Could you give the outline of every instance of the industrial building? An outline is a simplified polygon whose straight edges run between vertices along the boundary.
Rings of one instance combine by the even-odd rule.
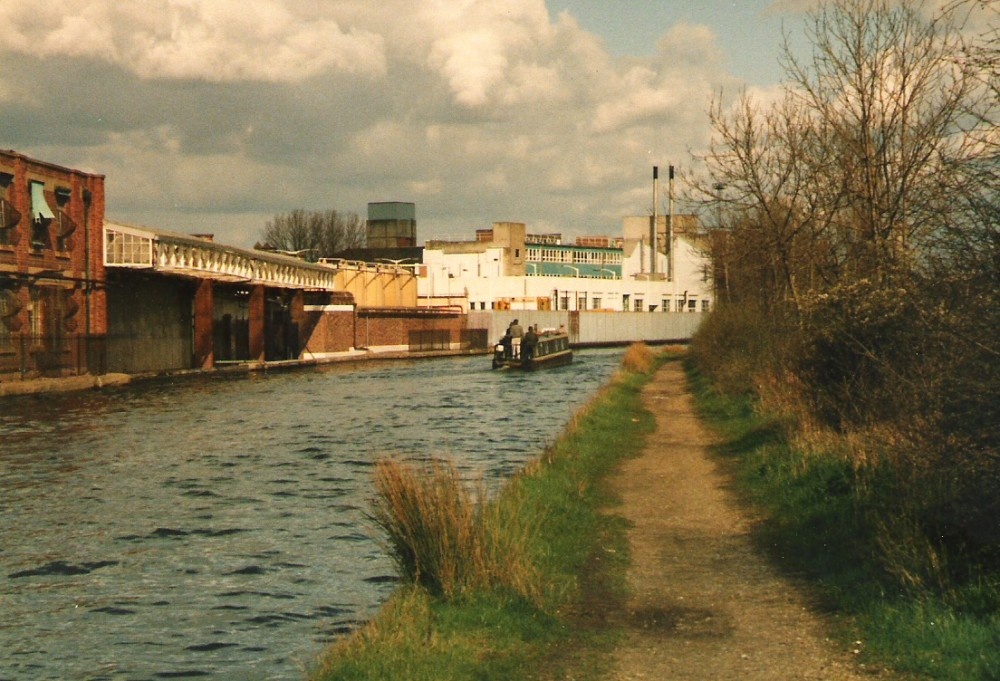
[[[30,375],[60,375],[65,372],[82,373],[103,370],[106,327],[104,277],[101,255],[101,231],[104,209],[104,177],[33,159],[11,150],[0,150],[0,379]]]
[[[524,223],[495,222],[488,240],[486,230],[478,230],[475,241],[430,241],[425,244],[419,285],[420,299],[428,304],[460,304],[471,310],[542,310],[624,312],[707,312],[714,302],[710,263],[695,216],[675,216],[671,230],[666,216],[658,216],[659,246],[655,252],[649,239],[650,216],[625,217],[622,237],[585,237],[572,244],[564,244],[560,235],[547,234],[539,238],[527,233]]]

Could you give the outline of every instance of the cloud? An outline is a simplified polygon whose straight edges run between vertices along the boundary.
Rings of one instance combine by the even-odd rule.
[[[622,215],[646,210],[649,165],[679,163],[708,140],[707,110],[712,92],[733,82],[723,71],[714,34],[702,25],[669,26],[646,57],[614,57],[566,11],[551,19],[543,0],[380,0],[148,0],[140,4],[103,0],[52,0],[42,4],[2,0],[0,22],[11,27],[0,36],[0,97],[5,98],[6,146],[64,165],[92,168],[108,176],[108,217],[183,231],[215,232],[222,243],[253,244],[267,217],[296,207],[364,212],[367,201],[417,201],[422,237],[465,237],[496,220],[519,220],[565,234],[618,233]]]
[[[5,26],[0,49],[34,55],[100,59],[112,63],[148,79],[190,79],[214,82],[239,81],[296,82],[329,70],[379,76],[385,72],[385,60],[381,36],[359,29],[343,30],[334,19],[294,14],[290,4],[272,0],[146,0],[140,3],[123,3],[116,0],[51,0],[43,4],[29,0],[6,0],[0,10],[0,24]]]

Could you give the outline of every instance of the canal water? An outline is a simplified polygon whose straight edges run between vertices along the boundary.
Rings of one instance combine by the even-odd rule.
[[[529,374],[492,372],[485,357],[379,362],[300,371],[142,383],[121,390],[10,399],[0,402],[0,680],[83,679],[298,679],[325,645],[371,615],[396,586],[394,569],[366,512],[372,493],[373,464],[386,455],[410,459],[447,455],[467,474],[497,485],[554,440],[572,415],[618,368],[621,350],[581,351],[572,366]]]

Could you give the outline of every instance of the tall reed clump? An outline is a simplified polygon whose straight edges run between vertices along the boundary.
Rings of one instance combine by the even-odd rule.
[[[644,343],[632,343],[627,349],[622,360],[622,370],[628,372],[640,374],[645,374],[652,370],[655,358],[653,351]]]
[[[517,495],[504,495],[503,499],[489,500],[482,484],[474,489],[464,483],[453,464],[438,460],[419,467],[384,459],[377,464],[375,479],[376,495],[371,512],[372,519],[386,533],[391,554],[404,581],[424,587],[431,593],[448,599],[483,590],[505,590],[530,600],[536,600],[541,592],[539,576],[529,557],[529,547],[533,533],[531,523],[519,509]]]

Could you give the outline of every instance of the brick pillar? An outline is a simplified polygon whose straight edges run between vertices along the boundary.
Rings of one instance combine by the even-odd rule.
[[[293,351],[296,359],[301,358],[302,353],[305,341],[305,334],[307,327],[307,320],[304,308],[304,291],[300,290],[293,291],[289,302],[290,308],[290,320],[293,330],[289,338],[290,342],[294,343]]]
[[[209,369],[214,366],[214,338],[213,331],[214,305],[213,284],[211,280],[205,279],[199,282],[194,298],[194,368]]]
[[[249,304],[249,361],[265,362],[265,319],[266,315],[265,298],[265,287],[261,285],[256,285],[251,288]]]

